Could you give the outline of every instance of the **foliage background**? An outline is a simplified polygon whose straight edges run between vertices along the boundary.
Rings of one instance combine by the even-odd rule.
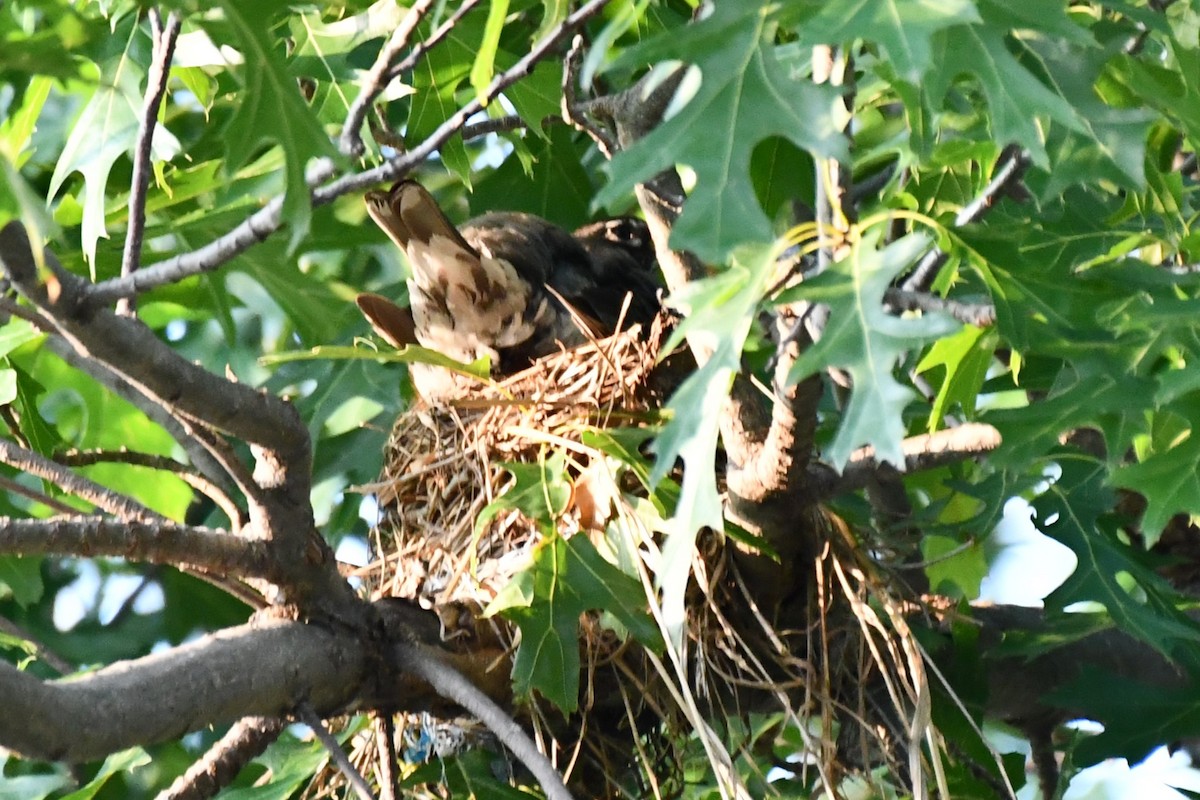
[[[671,241],[714,266],[717,276],[689,292],[690,324],[718,343],[718,356],[673,403],[683,411],[717,406],[742,357],[762,367],[772,346],[756,314],[783,301],[825,302],[834,323],[793,369],[793,378],[835,367],[853,379],[848,393],[827,382],[815,442],[826,461],[841,468],[863,444],[896,462],[904,438],[972,420],[995,425],[1005,442],[983,462],[964,460],[904,477],[932,589],[970,602],[986,570],[987,538],[1009,497],[1028,497],[1039,529],[1072,549],[1080,566],[1046,601],[1049,642],[1066,609],[1083,602],[1190,673],[1200,664],[1200,632],[1148,550],[1178,516],[1200,512],[1200,393],[1194,361],[1200,357],[1196,147],[1200,139],[1200,5],[1193,0],[1030,4],[1014,0],[867,0],[719,3],[701,15],[687,2],[613,0],[589,26],[582,78],[598,94],[623,88],[650,63],[681,58],[702,75],[688,103],[645,139],[607,163],[589,139],[553,118],[559,114],[563,60],[545,59],[471,123],[517,115],[520,128],[451,138],[415,172],[457,220],[494,208],[535,212],[570,228],[605,211],[632,211],[634,183],[681,164],[692,190]],[[365,290],[404,300],[404,265],[366,216],[358,190],[310,208],[304,168],[319,156],[354,174],[397,155],[370,136],[361,158],[337,152],[336,136],[367,69],[405,11],[390,0],[322,6],[229,2],[180,7],[184,23],[154,141],[144,261],[150,265],[216,240],[274,196],[283,196],[285,229],[209,272],[155,288],[138,298],[138,316],[187,358],[293,400],[315,440],[313,504],[332,544],[366,538],[362,496],[348,489],[374,479],[389,422],[412,397],[401,369],[367,360],[271,360],[271,356],[331,344],[371,346],[352,297]],[[152,48],[146,14],[124,0],[72,4],[35,0],[0,7],[0,220],[21,219],[74,272],[100,282],[120,274],[134,148]],[[29,658],[25,635],[75,668],[132,658],[244,620],[248,610],[216,590],[171,570],[113,560],[0,556],[0,615],[13,626],[0,639],[12,660]],[[178,457],[171,439],[137,410],[66,365],[24,322],[0,328],[0,398],[9,435],[41,453],[122,448]],[[566,2],[509,0],[466,13],[444,42],[388,88],[375,125],[419,143],[566,16]],[[828,224],[851,254],[787,295],[768,296],[773,262],[760,254],[819,208],[823,185],[842,180],[849,193]],[[657,442],[661,464],[682,456],[690,468],[674,536],[686,544],[698,526],[720,521],[713,464],[713,416],[682,412]],[[1095,677],[1070,691],[1109,727],[1078,754],[1082,764],[1113,753],[1138,758],[1151,747],[1195,732],[1195,720],[1100,703],[1116,679]],[[221,514],[168,472],[103,463],[80,471],[174,519],[216,524]],[[166,784],[213,736],[205,731],[157,748],[125,775],[112,763],[100,796],[141,796]],[[9,760],[0,794],[35,798],[64,790],[66,769]],[[1014,157],[1024,178],[976,219],[957,218]],[[838,45],[849,76],[840,87],[812,82],[813,47]],[[832,501],[854,529],[888,535],[860,493]],[[271,755],[280,774],[302,774],[315,758],[311,745],[286,742]],[[902,284],[928,301],[924,315],[885,314],[884,293]],[[995,315],[990,325],[964,325],[932,310],[940,296]],[[933,246],[947,256],[931,282],[907,286],[902,276]],[[45,517],[53,510],[11,491],[0,494],[0,514]],[[74,504],[72,497],[6,466],[2,477]],[[1098,432],[1103,447],[1084,447],[1064,435],[1082,429]],[[420,30],[426,36],[456,5],[439,2]],[[1146,499],[1142,518],[1117,502],[1127,490]],[[81,618],[66,625],[66,607],[84,596]],[[52,674],[43,655],[28,668]]]

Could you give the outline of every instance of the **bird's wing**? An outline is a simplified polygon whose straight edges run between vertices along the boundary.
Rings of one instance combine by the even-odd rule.
[[[387,342],[398,349],[417,343],[414,320],[411,310],[399,306],[383,296],[372,293],[359,293],[355,302],[374,330]]]

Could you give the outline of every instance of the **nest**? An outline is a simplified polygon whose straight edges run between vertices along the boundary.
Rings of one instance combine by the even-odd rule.
[[[808,568],[815,577],[798,601],[801,611],[788,630],[777,630],[741,569],[739,552],[719,531],[702,534],[692,562],[693,581],[687,597],[688,657],[683,661],[647,653],[616,637],[589,614],[580,621],[584,666],[582,711],[568,720],[535,699],[519,712],[590,796],[672,795],[683,789],[682,764],[700,751],[718,774],[731,769],[738,748],[758,745],[722,743],[707,720],[737,718],[763,701],[804,736],[806,755],[796,772],[818,771],[823,784],[836,787],[847,772],[890,761],[894,774],[924,773],[924,766],[901,755],[912,740],[914,710],[925,687],[922,663],[886,583],[836,518],[817,508],[804,524],[826,526],[829,548]],[[500,619],[481,620],[478,613],[528,560],[528,552],[542,537],[536,525],[510,509],[477,526],[480,513],[512,484],[504,462],[536,462],[554,451],[568,454],[574,494],[558,525],[563,535],[597,534],[612,517],[634,520],[626,485],[602,492],[589,485],[588,461],[599,454],[585,446],[583,432],[597,428],[638,426],[652,421],[681,370],[659,363],[667,324],[661,317],[645,330],[636,327],[541,359],[528,369],[497,383],[483,383],[468,397],[440,405],[416,405],[397,419],[387,445],[383,475],[369,490],[377,495],[383,515],[373,534],[375,560],[361,573],[371,597],[404,597],[438,613],[447,650],[487,652],[500,683],[507,689],[514,634]],[[384,744],[401,756],[417,740],[437,740],[445,734],[426,714],[409,714],[395,726],[386,718],[358,736],[355,757],[364,775],[379,774]],[[660,556],[652,531],[641,529],[638,547],[650,557],[637,565],[648,587],[654,582],[647,564]],[[309,796],[335,796],[342,780],[328,773]],[[882,678],[886,697],[866,690]],[[829,613],[836,606],[853,609],[848,617]]]
[[[398,418],[387,442],[382,479],[372,486],[384,516],[374,532],[375,561],[368,581],[374,595],[420,599],[434,608],[454,601],[486,604],[522,564],[529,546],[537,541],[536,530],[516,512],[500,515],[479,532],[474,527],[481,511],[504,492],[511,479],[501,463],[534,461],[550,447],[582,453],[581,432],[590,428],[637,424],[650,418],[661,397],[661,386],[652,378],[667,325],[662,316],[644,330],[637,325],[616,335],[539,359],[530,367],[499,382],[484,382],[467,398],[434,406],[419,404]],[[595,511],[578,495],[564,524],[577,528],[589,526]]]

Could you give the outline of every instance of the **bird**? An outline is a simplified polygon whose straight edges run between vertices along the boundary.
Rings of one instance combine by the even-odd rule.
[[[646,223],[629,217],[585,225],[573,234],[540,216],[519,212],[490,212],[455,227],[425,187],[413,180],[402,180],[386,191],[369,191],[365,198],[368,214],[405,253],[413,273],[408,280],[410,308],[405,310],[381,295],[365,293],[358,296],[357,304],[379,335],[397,347],[415,343],[466,364],[487,356],[496,378],[521,370],[536,359],[614,332],[618,324],[649,323],[661,308],[652,245]],[[441,400],[463,394],[465,387],[452,371],[415,363],[411,372],[417,393],[427,400]]]

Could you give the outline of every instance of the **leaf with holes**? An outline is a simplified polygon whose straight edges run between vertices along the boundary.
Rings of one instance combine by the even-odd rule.
[[[757,198],[750,171],[752,154],[758,143],[773,136],[785,137],[800,148],[824,156],[843,157],[847,146],[832,116],[835,95],[831,89],[791,78],[777,59],[771,35],[773,28],[766,9],[747,3],[721,3],[710,16],[694,26],[653,41],[633,51],[640,58],[677,57],[691,61],[700,72],[699,85],[691,99],[677,113],[609,163],[612,181],[594,201],[602,206],[614,202],[633,185],[679,163],[694,169],[697,181],[672,232],[672,244],[692,251],[705,261],[720,262],[739,243],[773,241],[773,229]]]
[[[899,383],[892,373],[901,356],[930,340],[953,332],[961,326],[947,316],[929,313],[919,318],[905,319],[886,313],[882,299],[893,278],[928,250],[932,243],[927,236],[911,234],[877,250],[879,232],[871,230],[853,245],[849,255],[820,275],[781,295],[781,303],[802,299],[829,304],[829,321],[820,339],[797,359],[788,378],[793,383],[832,365],[847,370],[853,381],[852,393],[834,441],[824,456],[840,471],[854,449],[862,445],[873,445],[876,457],[896,465],[905,464],[901,444],[906,432],[901,412],[915,395],[913,390]]]

